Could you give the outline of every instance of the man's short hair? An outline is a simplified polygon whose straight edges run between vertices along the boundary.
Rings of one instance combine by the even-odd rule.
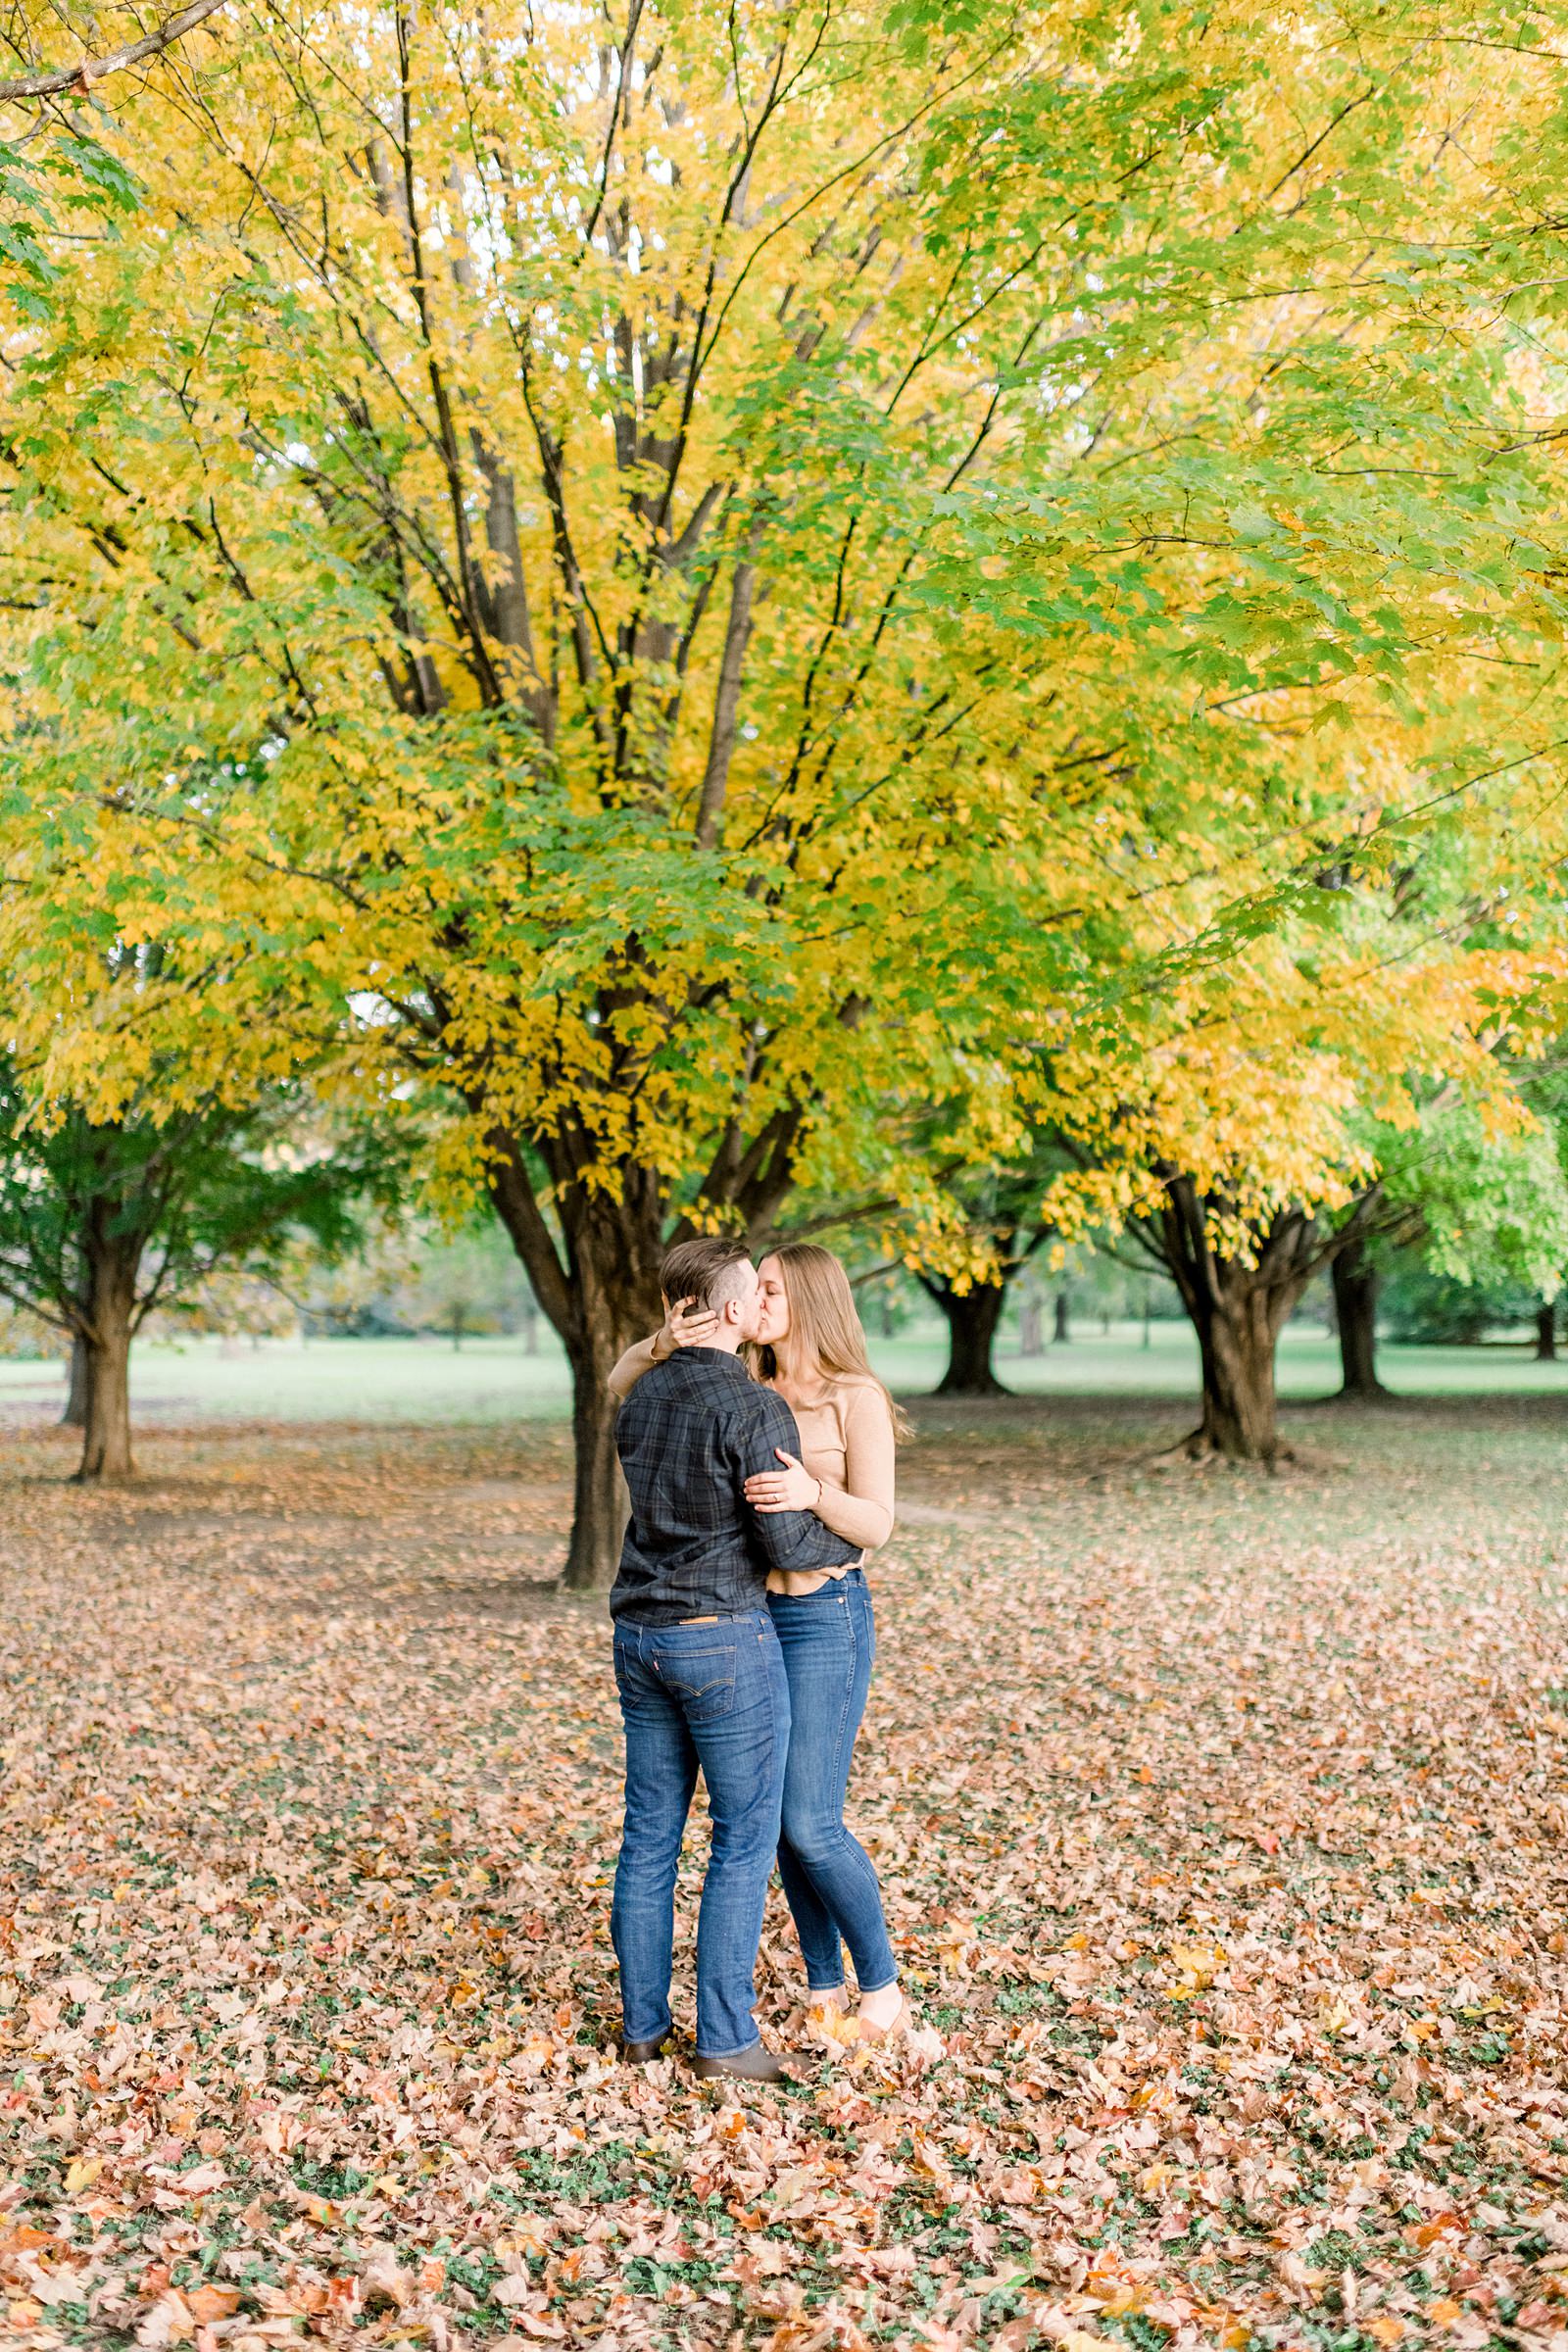
[[[673,1303],[688,1298],[698,1308],[717,1308],[742,1291],[739,1269],[750,1261],[748,1245],[731,1237],[700,1236],[673,1246],[665,1254],[661,1269],[661,1285],[664,1298]]]

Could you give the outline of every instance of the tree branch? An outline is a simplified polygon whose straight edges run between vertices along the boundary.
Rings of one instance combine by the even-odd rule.
[[[159,29],[99,59],[84,56],[76,64],[31,75],[0,82],[0,101],[11,101],[54,95],[74,88],[84,93],[91,83],[162,52],[225,5],[225,0],[193,0],[193,4],[178,12]]]
[[[760,523],[755,521],[733,577],[731,604],[715,699],[709,753],[694,836],[700,849],[710,850],[717,846],[736,732],[746,654],[751,633],[755,577],[754,555],[760,537]]]
[[[508,1128],[496,1123],[483,1139],[493,1155],[487,1170],[487,1185],[493,1204],[531,1282],[540,1306],[560,1336],[565,1339],[571,1330],[573,1301],[566,1272],[541,1208],[516,1140]]]

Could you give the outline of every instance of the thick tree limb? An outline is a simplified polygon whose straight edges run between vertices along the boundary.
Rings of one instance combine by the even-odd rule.
[[[698,846],[708,851],[717,846],[737,725],[745,662],[752,626],[755,568],[752,558],[760,533],[754,525],[744,557],[735,568],[729,617],[716,692],[708,761],[704,778],[695,834]]]
[[[93,82],[164,51],[222,7],[226,0],[197,0],[168,20],[162,27],[98,59],[83,57],[73,65],[27,76],[0,81],[0,102],[55,95],[74,88],[84,90]]]
[[[512,1132],[499,1124],[488,1130],[485,1140],[494,1155],[487,1174],[491,1199],[531,1282],[540,1306],[560,1336],[565,1340],[572,1329],[572,1300],[566,1271],[541,1209],[521,1152]]]

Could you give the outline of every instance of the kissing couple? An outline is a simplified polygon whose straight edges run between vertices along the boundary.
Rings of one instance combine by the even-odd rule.
[[[755,1266],[741,1243],[710,1236],[676,1245],[662,1264],[664,1325],[622,1356],[611,1379],[620,1404],[615,1437],[632,1507],[612,1600],[615,1672],[625,1734],[625,1812],[612,1912],[628,2061],[651,2064],[669,2040],[674,1891],[683,1834],[700,1769],[707,1788],[712,1840],[697,1927],[697,2075],[767,2082],[789,2079],[755,2022],[755,1972],[767,1886],[775,1858],[806,1964],[809,2015],[846,2009],[844,1946],[855,1966],[860,2035],[879,2039],[909,2023],[872,1862],[843,1822],[848,1775],[874,1661],[874,1625],[863,1561],[893,1530],[896,1407],[871,1370],[848,1277],[832,1252],[806,1243],[784,1246]]]

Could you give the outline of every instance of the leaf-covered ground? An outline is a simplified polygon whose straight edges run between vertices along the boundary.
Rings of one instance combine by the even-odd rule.
[[[1568,1426],[1559,1403],[1294,1416],[1314,1465],[1283,1479],[1145,1471],[1170,1409],[1101,1402],[926,1413],[904,1467],[907,1519],[876,1572],[883,1648],[853,1804],[879,1860],[925,2031],[907,2050],[806,2051],[797,2087],[744,2095],[616,2065],[607,1916],[617,1809],[617,1737],[603,1609],[544,1592],[564,1509],[562,1432],[207,1431],[149,1442],[139,1491],[83,1497],[63,1486],[64,1441],[13,1433],[0,1469],[0,1745],[6,1801],[0,1894],[0,2310],[18,2346],[330,2343],[831,2346],[962,2344],[1568,2347],[1568,1787],[1562,1500]],[[776,1896],[762,1965],[764,2030],[796,2043],[797,1973]],[[678,1968],[689,2020],[690,1892]]]

